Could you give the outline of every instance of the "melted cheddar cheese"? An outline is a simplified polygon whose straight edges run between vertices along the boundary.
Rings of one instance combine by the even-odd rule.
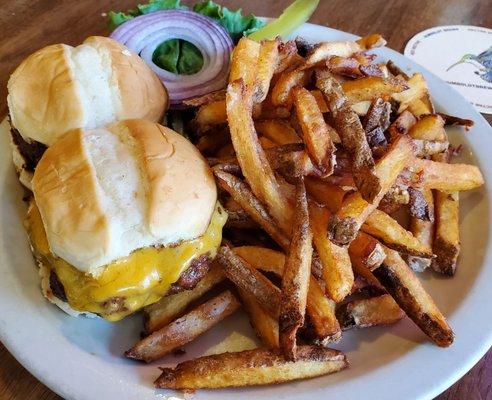
[[[70,306],[76,310],[96,313],[110,321],[117,321],[149,304],[156,302],[164,295],[172,283],[176,282],[181,274],[190,266],[191,262],[199,256],[209,253],[210,257],[214,257],[222,239],[222,230],[227,218],[225,210],[217,203],[209,225],[205,233],[200,237],[172,247],[151,247],[137,250],[126,257],[107,265],[103,272],[96,278],[80,271],[62,259],[51,253],[39,211],[34,202],[31,202],[27,217],[27,225],[30,239],[35,251],[36,256],[42,259],[44,264],[55,270],[57,276],[64,288]]]

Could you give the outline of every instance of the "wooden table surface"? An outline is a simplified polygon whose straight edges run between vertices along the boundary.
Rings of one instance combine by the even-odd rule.
[[[105,19],[101,14],[110,10],[132,8],[138,0],[11,0],[0,0],[0,100],[0,115],[6,114],[6,84],[10,74],[23,58],[35,50],[49,44],[61,42],[74,45],[80,43],[87,35],[107,35]],[[363,2],[355,0],[321,0],[311,22],[362,35],[374,32],[382,33],[388,42],[388,46],[402,53],[405,43],[415,34],[432,26],[458,24],[492,27],[492,1],[488,0],[411,0],[367,0]],[[61,399],[38,381],[18,363],[0,343],[0,400],[51,399]],[[492,349],[470,372],[437,399],[441,400],[479,400],[492,399]],[[244,11],[266,16],[277,16],[291,0],[218,0],[222,4],[234,9],[241,4]],[[487,116],[488,121],[492,121],[491,116]]]

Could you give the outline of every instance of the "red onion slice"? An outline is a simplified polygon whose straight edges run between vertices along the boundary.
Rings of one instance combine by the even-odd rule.
[[[224,88],[227,82],[230,58],[233,46],[231,37],[223,27],[210,18],[191,11],[179,10],[166,10],[155,12],[137,17],[121,25],[111,34],[112,38],[123,44],[141,56],[142,58],[159,77],[168,90],[171,108],[185,108],[183,101],[206,94],[210,92]],[[163,42],[171,39],[182,39],[192,43],[199,49],[202,54],[204,63],[200,71],[192,75],[178,75],[163,69],[153,63],[152,58],[155,49]]]

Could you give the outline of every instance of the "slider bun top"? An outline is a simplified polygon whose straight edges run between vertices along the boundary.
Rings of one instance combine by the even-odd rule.
[[[54,144],[46,150],[35,171],[33,181],[33,193],[42,218],[51,252],[65,260],[80,270],[96,276],[103,271],[104,265],[128,255],[135,250],[152,246],[163,246],[175,244],[202,236],[209,224],[218,197],[214,179],[206,161],[189,141],[177,133],[156,123],[144,120],[125,120],[92,130],[77,129],[68,132]]]
[[[25,139],[37,141],[49,146],[68,130],[76,128],[92,129],[121,119],[140,118],[158,122],[168,107],[168,94],[159,79],[140,57],[113,39],[94,36],[86,39],[81,45],[74,47],[63,44],[56,44],[42,48],[25,59],[10,77],[8,84],[8,106],[12,124]]]

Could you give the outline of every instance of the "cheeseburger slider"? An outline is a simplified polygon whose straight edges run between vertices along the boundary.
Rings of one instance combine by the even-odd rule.
[[[33,197],[30,203],[26,224],[35,258],[40,267],[43,293],[50,300],[71,314],[86,313],[97,314],[111,321],[116,321],[158,300],[163,296],[182,287],[191,288],[207,271],[209,263],[215,256],[222,237],[222,229],[227,217],[217,201],[217,191],[213,177],[205,160],[190,142],[170,129],[149,121],[135,119],[118,122],[96,129],[77,129],[67,132],[46,150],[39,161],[32,181]]]
[[[90,37],[77,47],[60,44],[51,45],[37,51],[24,60],[10,77],[8,84],[8,102],[13,148],[13,158],[22,183],[29,188],[33,172],[43,152],[67,131],[76,128],[91,129],[123,119],[140,118],[158,122],[168,107],[168,97],[165,89],[157,77],[141,58],[119,43],[109,38],[101,37]]]

